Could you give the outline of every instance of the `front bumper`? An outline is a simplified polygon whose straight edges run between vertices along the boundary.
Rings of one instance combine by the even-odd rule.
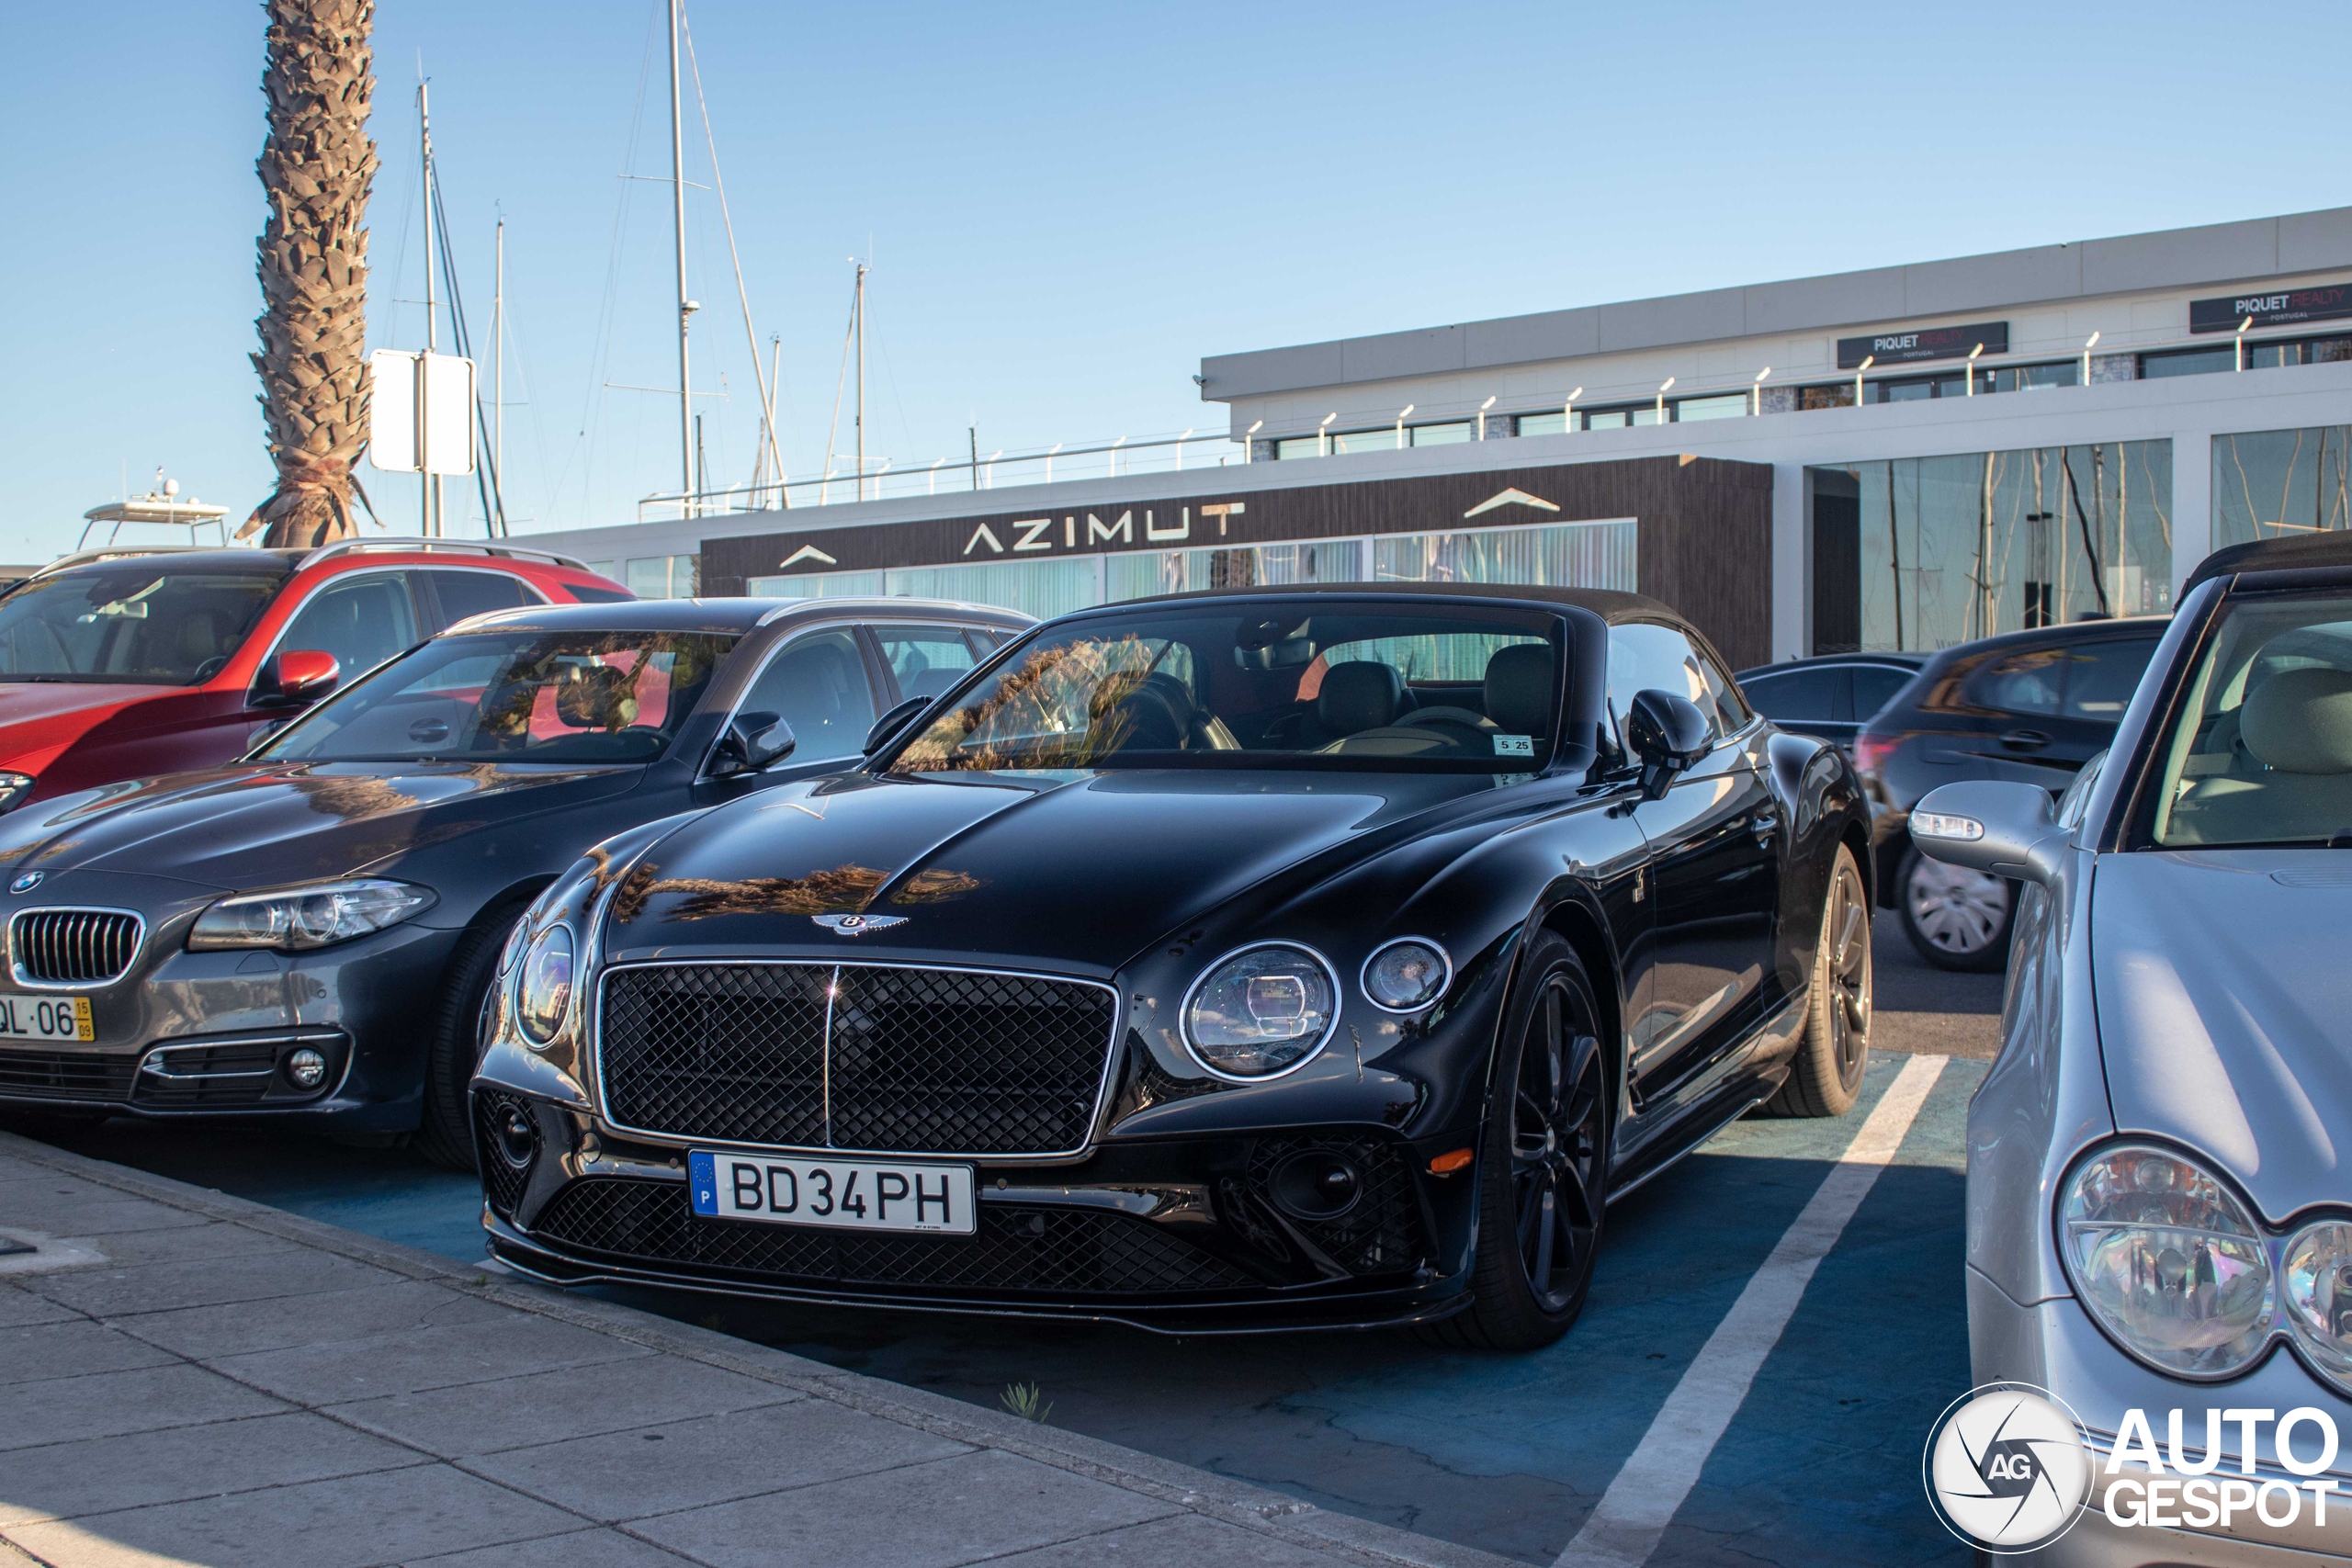
[[[212,895],[187,897],[185,885],[170,885],[164,895],[130,885],[146,880],[109,875],[105,889],[85,889],[99,874],[76,874],[42,888],[45,903],[108,905],[142,910],[149,933],[130,974],[88,992],[95,1039],[86,1043],[0,1039],[0,1105],[157,1117],[264,1116],[330,1122],[341,1131],[393,1133],[417,1125],[429,1023],[442,971],[460,932],[406,924],[333,947],[294,955],[258,950],[189,953],[185,948],[186,927]],[[316,1085],[300,1085],[287,1069],[289,1057],[306,1049],[325,1056],[328,1067]],[[24,987],[0,974],[0,991],[26,1001],[57,998],[62,992]]]
[[[1438,1179],[1425,1172],[1430,1152],[1381,1129],[1350,1127],[1107,1143],[1079,1165],[981,1168],[978,1231],[970,1237],[837,1231],[695,1216],[683,1160],[675,1148],[624,1141],[575,1111],[481,1084],[474,1100],[491,1255],[516,1269],[559,1284],[625,1282],[799,1301],[1115,1321],[1180,1334],[1384,1325],[1441,1318],[1468,1304],[1464,1269],[1476,1180],[1470,1170]],[[1303,1150],[1337,1150],[1363,1172],[1358,1201],[1343,1214],[1310,1220],[1284,1212],[1272,1193],[1271,1174],[1283,1159]],[[518,1107],[537,1129],[529,1159],[518,1163],[495,1134]]]
[[[1974,1268],[1966,1269],[1973,1382],[2013,1381],[2034,1384],[2058,1394],[2091,1430],[2094,1475],[2085,1514],[2068,1533],[2030,1559],[2058,1568],[2171,1568],[2175,1565],[2241,1565],[2250,1568],[2352,1558],[2352,1451],[2340,1452],[2336,1466],[2319,1477],[2300,1477],[2282,1467],[2268,1442],[2269,1427],[2258,1427],[2254,1483],[2335,1480],[2339,1489],[2328,1501],[2323,1526],[2308,1494],[2301,1497],[2294,1523],[2277,1527],[2243,1514],[2226,1530],[2115,1523],[2107,1513],[2108,1487],[2124,1483],[2116,1511],[2128,1518],[2143,1500],[2151,1472],[2132,1462],[2109,1474],[2109,1453],[2130,1409],[2142,1411],[2160,1449],[2169,1440],[2169,1412],[2179,1408],[2189,1440],[2201,1448],[2206,1409],[2253,1409],[2275,1415],[2307,1406],[2325,1411],[2352,1450],[2352,1403],[2320,1382],[2281,1345],[2247,1373],[2220,1384],[2192,1383],[2165,1377],[2117,1350],[2071,1296],[2021,1305]],[[2244,1479],[2237,1452],[2238,1428],[2224,1422],[2224,1458],[2210,1480]],[[2273,1514],[2284,1514],[2283,1500],[2274,1493]],[[2168,1469],[2165,1477],[2177,1484],[2183,1478]],[[2312,1440],[2307,1434],[2296,1440],[2306,1450]]]

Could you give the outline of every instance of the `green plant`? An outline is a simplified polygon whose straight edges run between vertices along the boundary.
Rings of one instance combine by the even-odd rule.
[[[1042,1403],[1042,1391],[1035,1382],[1009,1384],[999,1398],[1004,1409],[1020,1418],[1042,1424],[1049,1420],[1053,1407],[1050,1403]]]

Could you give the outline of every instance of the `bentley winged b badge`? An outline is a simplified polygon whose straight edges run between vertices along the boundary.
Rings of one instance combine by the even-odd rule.
[[[852,937],[905,923],[908,917],[890,915],[874,915],[832,913],[810,916],[814,922],[840,936]]]

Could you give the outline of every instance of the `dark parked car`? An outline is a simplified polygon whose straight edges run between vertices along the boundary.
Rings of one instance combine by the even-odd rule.
[[[298,549],[122,547],[84,551],[60,559],[0,594],[0,812],[122,780],[232,763],[271,728],[334,688],[457,621],[491,610],[542,604],[628,600],[628,592],[570,558],[498,542],[376,538]]]
[[[1927,660],[1922,654],[1852,652],[1825,655],[1739,671],[1735,677],[1750,705],[1783,729],[1831,739],[1850,755],[1853,740],[1869,720],[1913,678]]]
[[[560,1283],[626,1280],[816,1300],[1112,1318],[1172,1330],[1412,1322],[1459,1343],[1525,1349],[1558,1337],[1583,1304],[1608,1204],[1752,1107],[1832,1115],[1851,1106],[1863,1067],[1871,1009],[1866,809],[1847,761],[1752,714],[1703,640],[1653,600],[1554,588],[1385,585],[1182,594],[1079,612],[1032,631],[851,772],[616,838],[571,869],[531,908],[503,959],[475,1097],[493,1255]]]
[[[2018,887],[2012,881],[1925,857],[1913,847],[1907,829],[1909,812],[1922,794],[1945,783],[1978,778],[2030,782],[2062,795],[2085,763],[2107,748],[2166,625],[2162,619],[2138,617],[2026,630],[1966,643],[1934,655],[1898,697],[1867,724],[1854,744],[1854,758],[1872,803],[1881,904],[1895,909],[1913,945],[1930,964],[1954,970],[1996,970],[2006,964]]]
[[[470,1168],[466,1102],[483,997],[500,948],[523,908],[590,844],[636,824],[718,804],[854,762],[879,712],[950,682],[1029,618],[1002,611],[910,602],[718,600],[614,603],[507,611],[461,623],[322,703],[237,765],[107,785],[0,817],[0,861],[10,972],[0,983],[0,1106],[55,1114],[272,1115],[351,1134],[418,1133],[425,1153]]]

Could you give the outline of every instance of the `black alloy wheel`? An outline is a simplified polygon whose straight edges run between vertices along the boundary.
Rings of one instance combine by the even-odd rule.
[[[470,1120],[469,1086],[481,1053],[481,1028],[499,955],[527,903],[515,899],[481,919],[464,934],[446,969],[432,1016],[431,1034],[424,1068],[424,1102],[414,1146],[430,1162],[454,1171],[471,1173],[478,1168]]]
[[[1851,850],[1838,849],[1825,894],[1823,919],[1808,987],[1806,1018],[1788,1079],[1763,1109],[1770,1115],[1816,1117],[1843,1115],[1855,1103],[1867,1065],[1873,1005],[1873,971],[1870,904]]]
[[[1455,1346],[1506,1350],[1531,1350],[1558,1340],[1581,1311],[1592,1279],[1605,1216],[1611,1089],[1590,985],[1573,950],[1556,932],[1542,931],[1531,941],[1506,1021],[1506,1035],[1489,1091],[1486,1130],[1476,1166],[1479,1192],[1478,1240],[1472,1271],[1473,1306],[1427,1330],[1426,1338]]]

